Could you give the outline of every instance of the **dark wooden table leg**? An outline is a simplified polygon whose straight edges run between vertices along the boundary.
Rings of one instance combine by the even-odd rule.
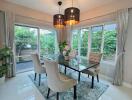
[[[77,89],[75,85],[74,88],[74,100],[77,99],[77,95],[76,92],[77,94],[76,89]]]
[[[41,74],[39,74],[39,85],[40,87],[41,79]]]
[[[59,92],[57,92],[57,98],[55,99],[59,100]]]
[[[94,76],[92,76],[92,81],[91,88],[95,87],[94,86]]]
[[[34,80],[36,80],[37,73],[35,73]]]
[[[80,81],[80,77],[81,73],[80,71],[78,74],[78,81]]]
[[[48,88],[47,100],[49,98],[50,90],[50,88]]]

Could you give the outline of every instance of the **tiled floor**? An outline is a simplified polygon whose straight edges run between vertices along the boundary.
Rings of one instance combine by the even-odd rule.
[[[44,98],[34,85],[30,79],[28,78],[27,74],[31,73],[33,72],[27,72],[25,73],[17,74],[17,76],[11,79],[6,81],[5,84],[1,85],[0,86],[0,100],[45,100]],[[106,82],[111,85],[110,86],[106,92],[101,96],[99,100],[132,100],[132,89],[124,87],[117,87],[110,84],[109,82],[105,81],[103,82]]]

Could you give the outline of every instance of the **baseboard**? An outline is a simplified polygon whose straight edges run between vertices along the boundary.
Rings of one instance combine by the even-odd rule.
[[[101,78],[110,82],[114,81],[113,80],[112,78],[102,74],[100,74],[100,76]],[[128,88],[132,88],[132,84],[131,84],[127,82],[123,82],[123,86],[127,87]]]
[[[132,88],[132,84],[125,82],[123,82],[123,86],[130,88]]]
[[[101,78],[110,82],[112,82],[112,78],[102,74],[99,74],[99,75]]]

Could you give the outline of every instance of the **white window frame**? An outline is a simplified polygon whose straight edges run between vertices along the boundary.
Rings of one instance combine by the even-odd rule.
[[[58,49],[57,45],[58,47],[57,42],[57,34],[56,30],[52,29],[42,28],[36,26],[28,25],[20,23],[16,23],[15,22],[14,27],[16,26],[20,26],[25,27],[33,28],[37,29],[37,49],[36,50],[39,56],[40,59],[41,46],[40,45],[40,29],[47,30],[51,31],[55,33],[55,54],[58,53]],[[16,54],[15,57],[17,57]],[[15,52],[16,52],[16,51],[15,50]]]
[[[101,49],[101,53],[103,53],[104,49],[103,50],[104,46],[104,26],[106,25],[113,24],[117,24],[117,22],[115,21],[111,22],[108,22],[100,24],[88,26],[83,27],[79,29],[75,29],[79,31],[80,31],[79,33],[79,37],[80,37],[80,33],[82,29],[86,29],[84,28],[89,29],[90,33],[89,31],[88,38],[88,47],[87,56],[80,56],[80,49],[81,51],[80,47],[81,49],[80,44],[80,40],[82,39],[79,38],[78,41],[79,39],[78,46],[78,53],[81,58],[85,58],[89,57],[89,53],[91,52],[91,45],[92,41],[91,37],[92,39],[91,33],[92,35],[92,27],[101,26],[102,26],[103,29],[102,30],[103,34],[102,32],[102,36]],[[102,60],[104,59],[102,58],[101,62],[114,65],[115,64],[115,60],[113,61]],[[117,46],[116,48],[116,54],[117,56]],[[116,56],[114,57],[116,58]],[[116,30],[117,32],[117,29]],[[73,41],[72,42],[73,44]]]

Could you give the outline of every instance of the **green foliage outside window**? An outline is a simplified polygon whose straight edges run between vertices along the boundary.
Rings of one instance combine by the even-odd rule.
[[[17,57],[17,62],[26,61],[24,60],[28,60],[30,59],[31,61],[31,58],[27,57],[23,58],[25,57],[22,57],[24,55],[30,55],[31,53],[32,52],[36,50],[37,50],[37,29],[35,28],[26,27],[22,26],[15,26],[15,39],[16,51],[16,55],[21,57]]]
[[[42,57],[47,54],[53,54],[55,51],[55,33],[51,31],[46,30],[42,30],[41,28],[40,33],[40,38],[39,36],[40,41],[38,41],[38,33],[36,28],[33,28],[21,26],[15,26],[15,35],[16,51],[16,55],[18,56],[22,56],[24,57],[18,57],[17,61],[20,62],[20,61],[24,61],[28,58],[28,60],[32,58],[27,57],[23,58],[25,57],[22,55],[29,55],[29,57],[32,52],[36,52],[38,47],[38,42],[40,42],[40,56]]]
[[[94,52],[101,52],[101,49],[103,49],[103,59],[106,60],[113,61],[115,60],[116,48],[116,24],[107,24],[109,25],[102,26],[92,27],[91,29],[91,33],[88,32],[90,31],[83,31],[82,34],[82,36],[80,36],[81,33],[75,34],[73,33],[72,47],[75,49],[79,49],[80,53],[80,56],[85,56],[85,57],[87,56],[88,48],[88,34],[92,34],[90,35],[91,37],[90,36],[91,40],[91,51]],[[100,47],[103,46],[103,48]],[[104,31],[103,29],[104,26]],[[80,32],[79,30],[78,32]]]
[[[88,46],[88,35],[89,31],[82,31],[81,37],[81,41],[80,54],[82,56],[87,56]]]
[[[109,60],[113,60],[115,58],[116,50],[116,30],[111,30],[113,31],[104,31],[104,46],[103,55],[103,59]]]
[[[33,49],[36,49],[37,47],[37,36],[34,35],[34,34],[36,30],[30,30],[30,28],[28,27],[15,26],[15,39],[16,43],[15,41],[16,45],[16,50],[21,53],[21,50],[26,49],[28,49],[27,45],[31,45],[32,50]]]
[[[42,32],[41,30],[40,37],[40,47],[41,51],[40,49],[41,53],[40,51],[41,54],[40,54],[42,58],[44,55],[50,54],[54,54],[55,52],[55,33],[54,32],[48,33]]]
[[[91,49],[92,52],[101,52],[102,36],[102,32],[103,34],[102,27],[103,26],[98,26],[96,27],[92,27],[92,31],[91,36],[92,40]]]
[[[73,34],[72,41],[72,45],[73,49],[74,49],[78,50],[78,46],[79,38],[79,32],[78,31],[74,31]]]

